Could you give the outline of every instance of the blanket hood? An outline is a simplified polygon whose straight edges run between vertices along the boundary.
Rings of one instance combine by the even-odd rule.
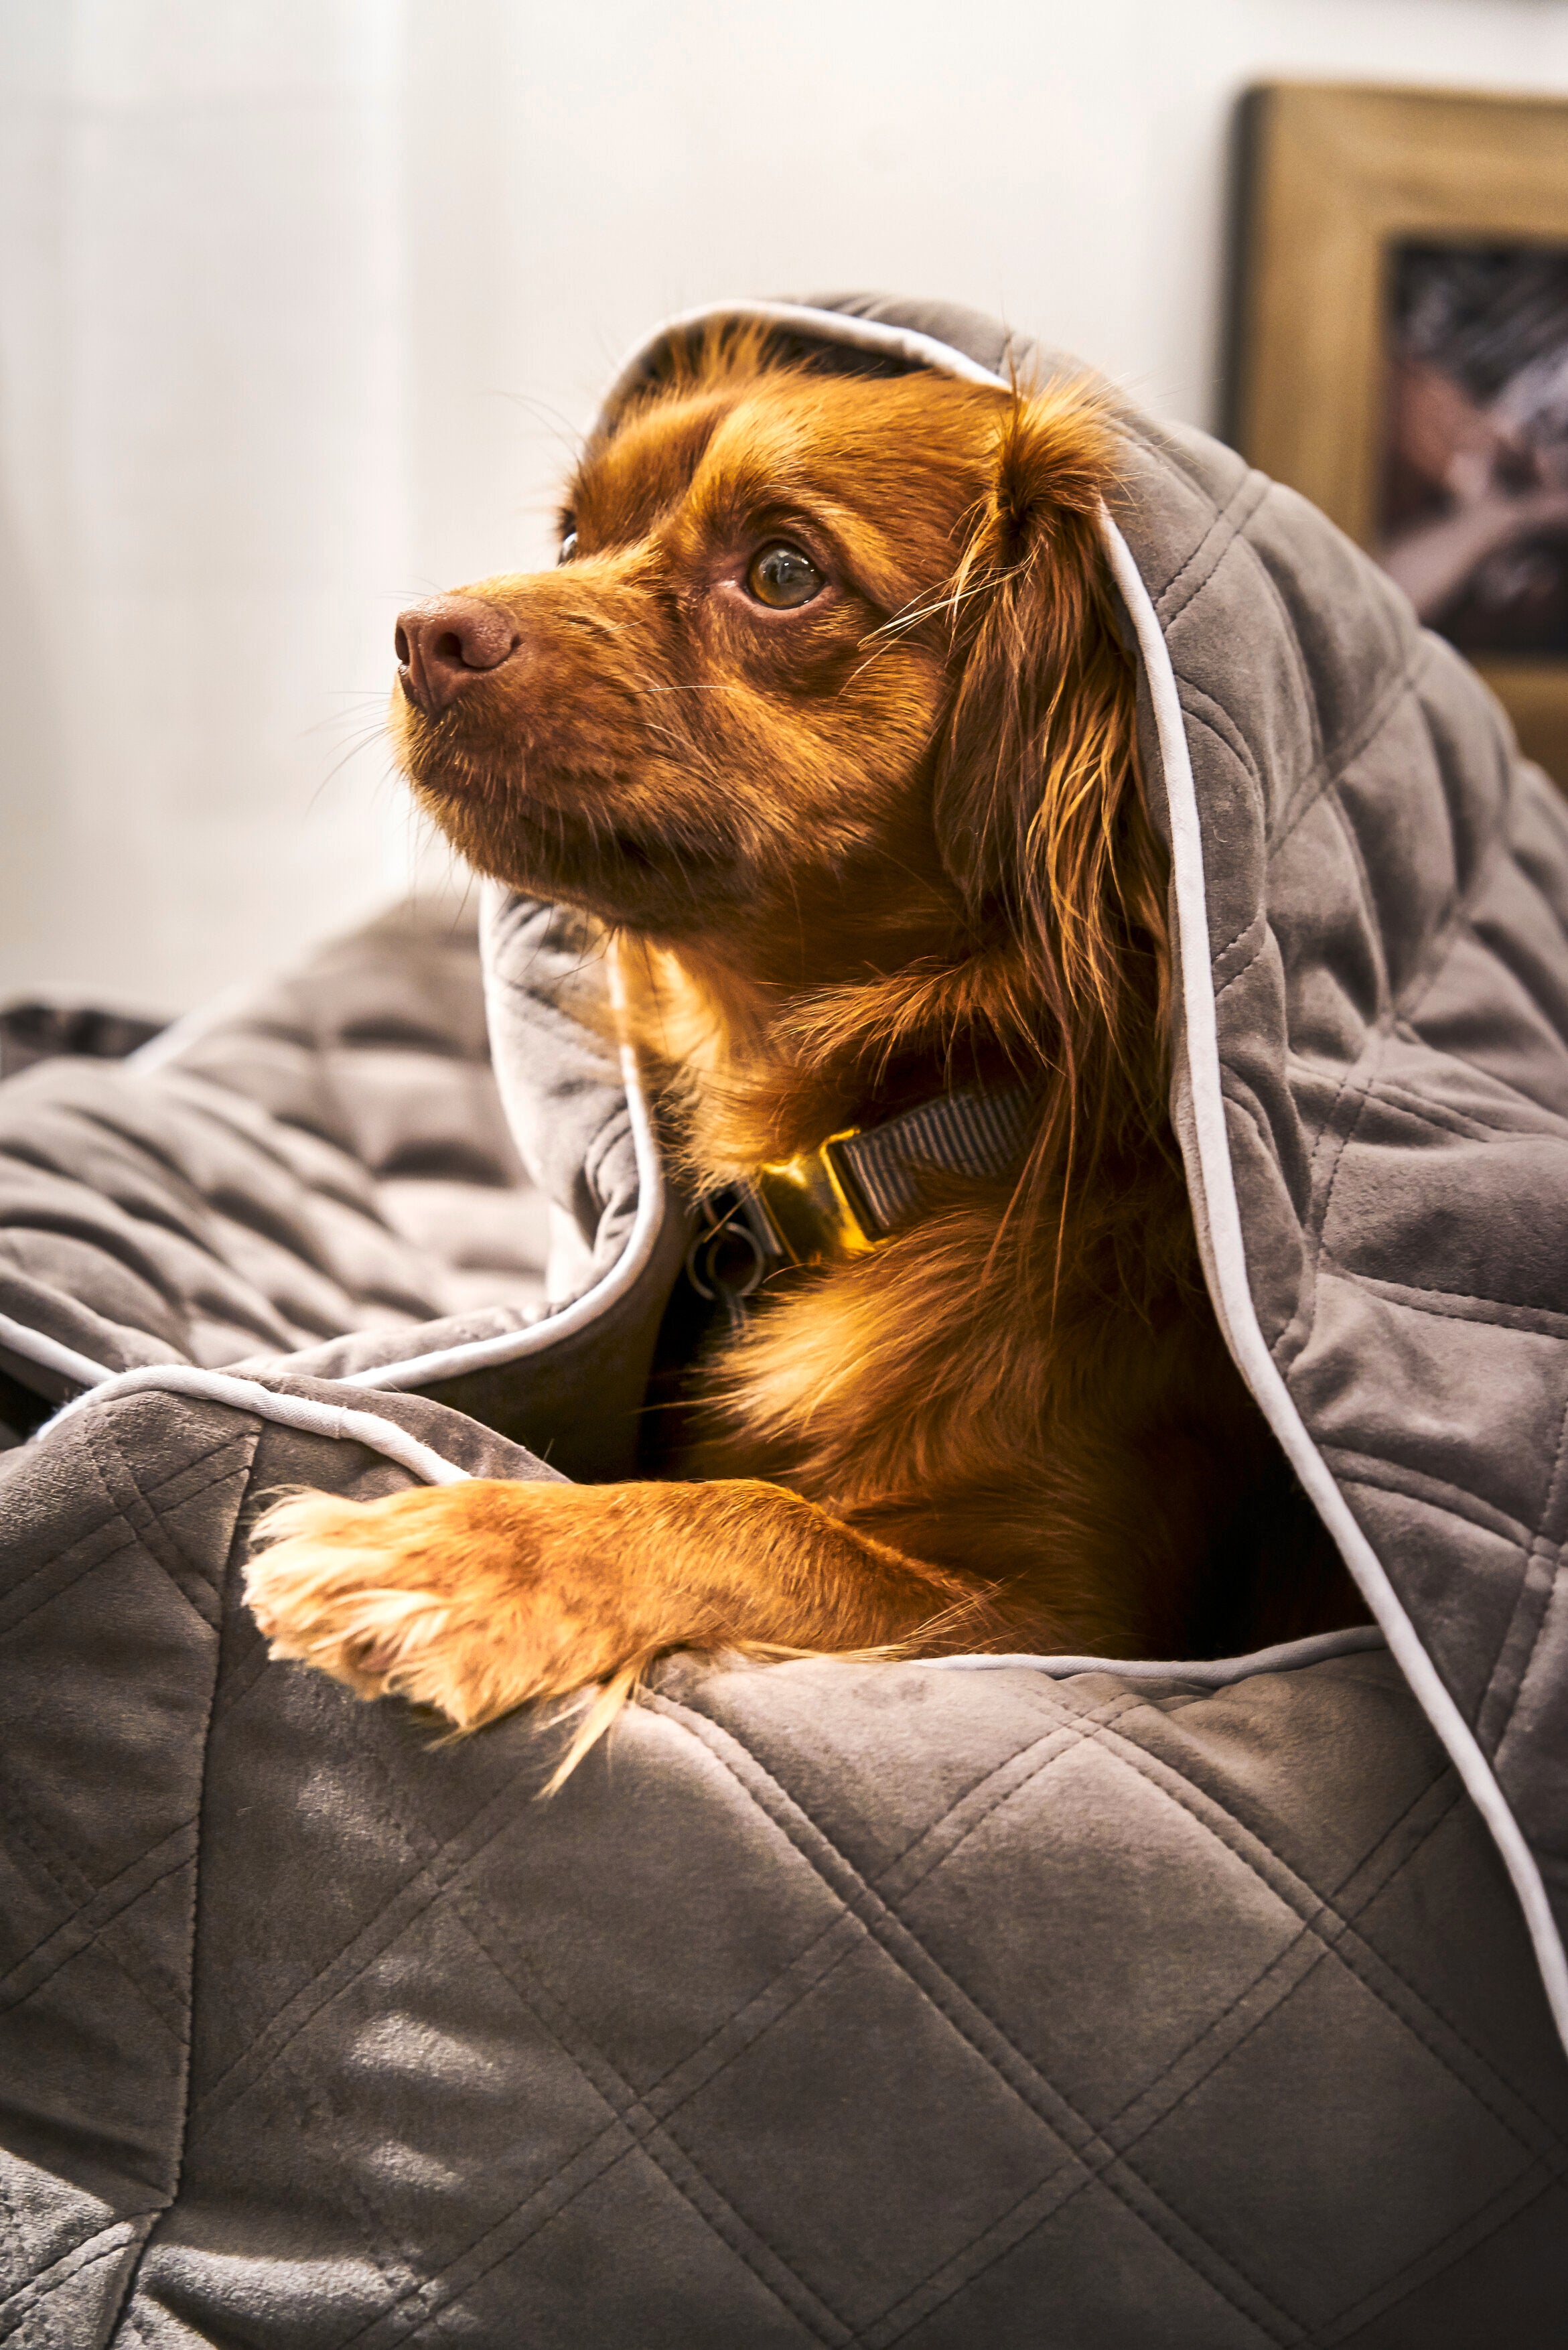
[[[1520,760],[1503,713],[1468,665],[1417,621],[1402,593],[1315,509],[1197,430],[1157,426],[1118,401],[1121,486],[1103,525],[1106,554],[1137,647],[1140,745],[1153,816],[1168,843],[1179,995],[1171,1103],[1212,1299],[1231,1351],[1494,1835],[1525,1911],[1560,2026],[1568,2035],[1568,1586],[1562,1557],[1568,1529],[1568,816],[1547,778]],[[1081,367],[960,307],[857,296],[716,305],[673,318],[632,354],[611,386],[599,431],[680,340],[728,316],[762,317],[850,369],[931,367],[971,379],[1041,380]]]
[[[1152,818],[1168,841],[1179,990],[1170,1100],[1212,1299],[1233,1357],[1351,1568],[1389,1647],[1488,1825],[1521,1901],[1560,2029],[1568,2036],[1568,816],[1546,778],[1519,760],[1501,712],[1463,661],[1417,625],[1404,597],[1316,511],[1198,431],[1156,426],[1116,401],[1120,484],[1103,536],[1137,658],[1140,748]],[[452,1406],[580,1477],[628,1474],[659,1318],[684,1257],[690,1227],[634,1064],[573,1013],[573,990],[594,983],[571,915],[493,892],[483,923],[491,1055],[516,1149],[550,1201],[556,1260],[544,1306],[496,1302],[411,1328],[353,1327],[304,1352],[204,1369],[56,1285],[0,1312],[0,1347],[81,1409],[132,1387],[171,1388],[365,1441],[430,1478],[463,1475],[402,1425],[417,1396]],[[797,304],[728,303],[671,320],[631,356],[608,394],[601,431],[677,339],[726,316],[763,317],[848,369],[932,368],[995,382],[1082,369],[990,321],[957,308],[853,296]],[[1210,1683],[1308,1662],[1301,1649],[1203,1667]],[[386,1419],[323,1401],[323,1380],[388,1397]]]

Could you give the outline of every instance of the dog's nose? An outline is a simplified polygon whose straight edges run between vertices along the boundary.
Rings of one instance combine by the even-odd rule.
[[[474,598],[452,596],[437,598],[402,612],[397,623],[394,642],[403,692],[428,716],[440,715],[473,677],[501,666],[514,650],[520,638],[510,618],[495,607]]]

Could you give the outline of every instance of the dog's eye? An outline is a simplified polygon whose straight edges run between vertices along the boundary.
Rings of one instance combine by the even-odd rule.
[[[563,565],[568,563],[575,557],[577,547],[577,535],[575,529],[567,532],[561,542],[557,556],[557,565]]]
[[[746,574],[747,588],[755,599],[773,609],[796,608],[815,598],[824,585],[823,577],[805,554],[790,545],[774,545],[755,556]]]

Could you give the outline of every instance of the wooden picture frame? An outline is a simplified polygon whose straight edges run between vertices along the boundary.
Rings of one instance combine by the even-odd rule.
[[[1226,435],[1252,463],[1308,496],[1361,545],[1376,551],[1388,414],[1391,274],[1414,248],[1542,248],[1568,259],[1568,100],[1342,85],[1272,84],[1247,92],[1238,114],[1236,205],[1226,390]],[[1510,712],[1524,749],[1568,788],[1568,654],[1469,653]]]

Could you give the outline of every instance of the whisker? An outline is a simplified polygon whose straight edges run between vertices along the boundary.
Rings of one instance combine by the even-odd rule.
[[[364,753],[379,736],[381,730],[377,728],[362,735],[360,739],[350,743],[333,763],[316,786],[306,804],[307,812],[314,809],[318,800],[347,766]],[[388,775],[396,774],[395,768],[389,766]]]
[[[361,689],[350,692],[347,691],[331,698],[359,703],[363,709],[386,710],[389,690],[375,691]],[[351,710],[340,710],[330,712],[299,731],[302,739],[350,722],[356,713]]]

